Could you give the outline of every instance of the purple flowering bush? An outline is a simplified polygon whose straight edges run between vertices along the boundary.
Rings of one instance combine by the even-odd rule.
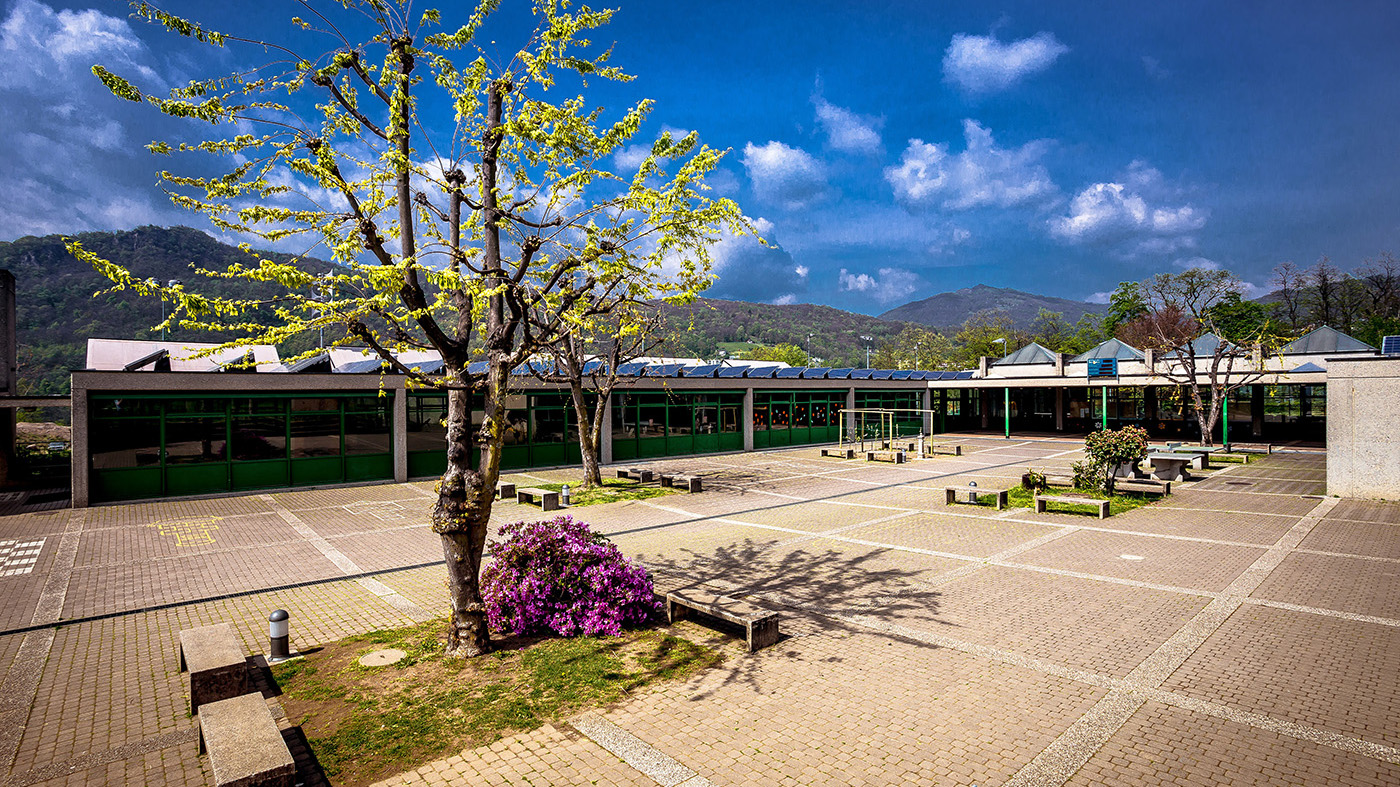
[[[519,635],[551,632],[564,636],[608,634],[618,636],[624,627],[645,622],[659,609],[650,576],[643,567],[626,559],[617,547],[604,536],[591,531],[587,524],[561,515],[553,520],[507,524],[502,529],[503,541],[492,543],[493,562],[482,572],[482,587],[489,625],[495,630]]]

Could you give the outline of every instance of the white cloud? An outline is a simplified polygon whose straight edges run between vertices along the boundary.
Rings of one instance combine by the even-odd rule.
[[[774,228],[773,223],[762,217],[748,219],[756,232],[769,242],[765,245],[752,235],[737,236],[722,229],[720,240],[710,249],[712,270],[717,279],[706,295],[712,297],[761,302],[795,302],[807,291],[809,267],[794,262],[792,255],[775,242],[772,235]]]
[[[651,147],[639,144],[620,148],[613,156],[615,166],[619,175],[628,176],[633,175],[650,154]]]
[[[768,301],[774,305],[790,305],[798,303],[798,298],[796,294],[790,293]]]
[[[844,152],[853,153],[872,154],[880,152],[882,143],[879,130],[883,124],[883,119],[869,118],[858,115],[847,109],[833,105],[819,95],[813,95],[816,119],[827,136],[827,144],[833,149]]]
[[[992,36],[955,35],[946,51],[943,63],[945,80],[971,93],[984,93],[1006,89],[1024,77],[1047,68],[1060,56],[1070,50],[1048,32],[1041,32],[1032,37],[1004,44]]]
[[[940,201],[943,207],[958,210],[989,206],[1008,207],[1039,201],[1056,193],[1057,189],[1040,161],[1047,145],[1042,141],[1035,141],[1014,149],[997,147],[990,131],[975,121],[964,120],[965,151],[952,156],[946,145],[927,143],[919,139],[911,139],[903,154],[899,165],[886,168],[884,174],[900,201],[911,206],[927,206]]]
[[[1145,55],[1141,58],[1144,69],[1150,78],[1160,81],[1168,79],[1171,75],[1171,71],[1163,66],[1157,58]]]
[[[1202,257],[1198,257],[1176,259],[1172,263],[1173,266],[1182,270],[1187,270],[1196,269],[1210,271],[1218,271],[1223,268],[1218,262]]]
[[[840,269],[838,277],[838,286],[841,291],[867,293],[883,304],[903,299],[917,291],[921,280],[918,274],[902,269],[886,267],[878,269],[876,277],[863,273],[852,274],[845,268]]]
[[[157,80],[155,72],[137,59],[145,54],[146,47],[135,35],[126,19],[107,15],[97,10],[59,11],[35,0],[18,0],[0,26],[0,87],[15,89],[28,88],[46,90],[64,78],[96,79],[88,72],[95,61],[115,69],[130,69],[145,79]]]
[[[1171,254],[1194,247],[1196,243],[1193,233],[1202,228],[1208,220],[1208,211],[1188,204],[1164,205],[1160,203],[1180,196],[1166,186],[1160,172],[1140,161],[1133,161],[1121,182],[1102,182],[1092,184],[1081,191],[1071,200],[1068,215],[1049,219],[1050,234],[1067,242],[1128,243],[1130,254]]]
[[[825,167],[816,159],[801,149],[790,147],[780,142],[771,141],[762,146],[746,143],[742,160],[756,193],[761,199],[792,209],[804,208],[825,196],[828,188]]]
[[[1096,292],[1085,299],[1087,303],[1100,304],[1109,304],[1114,291],[1102,291],[1100,292]]]

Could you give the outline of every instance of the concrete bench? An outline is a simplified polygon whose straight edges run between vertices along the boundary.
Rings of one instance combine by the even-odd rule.
[[[498,482],[496,486],[498,494],[498,499],[503,500],[511,499],[515,498],[516,490],[516,484],[508,482]]]
[[[745,601],[695,588],[686,588],[666,594],[666,604],[668,619],[672,622],[682,618],[687,610],[692,610],[745,627],[749,653],[776,643],[779,638],[778,613],[760,608]]]
[[[1268,455],[1273,453],[1274,447],[1273,443],[1232,443],[1225,446],[1228,453],[1239,454],[1261,454]]]
[[[527,488],[516,489],[517,502],[521,504],[534,504],[538,502],[543,511],[551,511],[560,509],[559,498],[559,492],[537,488]]]
[[[246,694],[249,689],[248,673],[245,655],[230,622],[179,631],[179,669],[189,671],[190,714],[199,713],[202,705]]]
[[[962,446],[955,444],[941,444],[931,443],[926,448],[926,452],[930,455],[937,455],[941,454],[945,455],[958,456],[962,456]]]
[[[856,454],[856,450],[849,448],[842,449],[836,448],[825,448],[821,450],[821,457],[833,457],[847,459],[854,459]]]
[[[1170,495],[1171,482],[1148,479],[1122,479],[1115,481],[1114,488],[1115,492],[1137,492],[1149,494],[1164,495]]]
[[[901,450],[883,451],[867,451],[865,455],[866,461],[887,461],[896,464],[901,464],[905,462],[905,452]]]
[[[945,488],[945,505],[952,505],[958,502],[977,503],[982,495],[995,495],[996,507],[998,511],[1008,507],[1008,490],[967,486],[951,486]],[[957,499],[958,493],[963,493],[967,496],[962,502]]]
[[[216,787],[293,787],[296,774],[294,760],[261,693],[248,693],[240,696],[209,703],[202,708],[199,717],[199,754],[207,752]]]
[[[1209,448],[1196,446],[1179,446],[1174,448],[1164,449],[1148,449],[1155,455],[1174,455],[1190,457],[1194,468],[1205,469],[1209,467],[1209,457],[1212,452],[1220,451],[1220,448],[1213,447]]]
[[[651,482],[655,476],[654,472],[650,470],[633,468],[617,470],[616,477],[629,479],[644,483]]]
[[[1054,502],[1064,504],[1092,506],[1097,508],[1098,519],[1104,519],[1108,517],[1110,504],[1109,500],[1102,500],[1086,497],[1061,495],[1055,496],[1036,495],[1034,499],[1034,512],[1039,513],[1046,513],[1046,502]]]
[[[701,478],[697,476],[680,475],[670,474],[662,474],[660,477],[660,486],[667,488],[683,488],[689,493],[698,493],[702,491],[702,485]]]
[[[1070,488],[1074,487],[1074,475],[1061,472],[1054,472],[1047,470],[1041,470],[1039,471],[1032,471],[1044,478],[1046,486],[1052,486]],[[1023,476],[1023,488],[1031,488],[1029,481],[1029,473]]]
[[[1190,480],[1191,478],[1188,467],[1195,459],[1194,455],[1153,453],[1148,455],[1147,460],[1151,463],[1152,469],[1150,475],[1152,479],[1162,481]]]

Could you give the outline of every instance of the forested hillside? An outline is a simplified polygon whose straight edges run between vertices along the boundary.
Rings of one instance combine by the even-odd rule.
[[[0,243],[0,269],[9,270],[16,278],[20,393],[35,395],[68,393],[69,371],[84,366],[87,338],[159,339],[150,328],[161,322],[161,303],[152,299],[141,299],[128,292],[93,295],[110,284],[86,263],[81,263],[66,251],[62,236],[45,236]],[[194,274],[191,264],[219,271],[235,261],[247,262],[249,257],[239,249],[220,243],[201,231],[187,228],[144,227],[116,233],[86,233],[75,236],[87,249],[129,268],[136,276],[166,281],[179,278],[189,290],[214,295],[258,296],[274,292],[274,286],[259,287],[241,280],[213,280]],[[217,341],[221,338],[207,333],[183,332],[177,329],[170,337],[198,341]],[[309,264],[327,270],[330,264],[316,261]]]

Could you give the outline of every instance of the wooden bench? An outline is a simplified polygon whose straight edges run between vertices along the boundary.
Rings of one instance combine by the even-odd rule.
[[[965,502],[976,505],[982,495],[995,495],[996,505],[997,510],[1002,510],[1008,506],[1008,490],[967,486],[951,486],[945,488],[945,505],[952,505],[958,502]],[[959,492],[966,494],[967,498],[963,501],[958,501],[957,496]]]
[[[199,754],[207,752],[216,787],[293,787],[296,775],[295,762],[261,693],[248,693],[240,696],[209,703],[202,708],[199,717]]]
[[[654,479],[655,475],[653,471],[644,469],[632,468],[623,469],[617,470],[617,478],[625,478],[637,481],[643,483],[649,483]]]
[[[179,631],[179,669],[189,671],[190,713],[198,713],[202,705],[238,696],[249,692],[248,673],[245,655],[230,623],[218,624]]]
[[[682,618],[686,610],[692,610],[745,627],[749,653],[776,643],[779,638],[779,614],[738,599],[697,588],[685,588],[666,594],[666,604],[668,619],[672,622]]]
[[[543,511],[551,511],[560,509],[559,498],[559,492],[537,488],[527,488],[516,489],[517,502],[521,504],[535,504],[537,500]]]
[[[1120,479],[1115,481],[1114,488],[1115,492],[1139,492],[1148,494],[1165,495],[1170,495],[1171,482],[1148,479]]]
[[[1110,504],[1109,500],[1102,500],[1086,497],[1062,495],[1055,496],[1041,495],[1036,495],[1034,499],[1034,512],[1039,513],[1046,513],[1046,502],[1052,502],[1075,505],[1083,505],[1097,507],[1098,519],[1104,519],[1108,517]]]
[[[498,495],[498,499],[503,500],[511,499],[515,498],[516,492],[516,484],[508,482],[498,482],[496,486]]]
[[[880,451],[867,451],[865,455],[866,461],[888,461],[897,464],[901,464],[905,462],[905,452],[901,450],[884,450]]]
[[[856,454],[856,450],[851,448],[840,449],[836,448],[825,448],[821,450],[821,457],[833,457],[847,459],[854,459]]]
[[[702,485],[701,478],[697,476],[670,474],[662,474],[660,477],[660,486],[667,488],[683,488],[689,493],[698,493],[702,491]]]

